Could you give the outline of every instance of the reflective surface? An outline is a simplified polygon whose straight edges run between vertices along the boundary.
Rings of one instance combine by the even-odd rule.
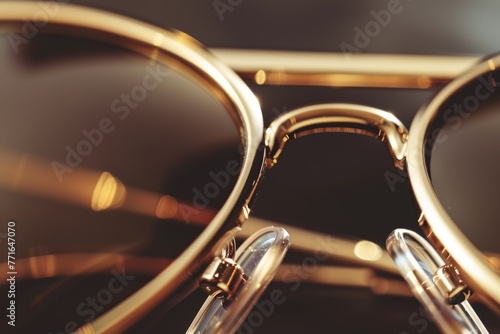
[[[415,219],[410,213],[404,178],[388,185],[384,176],[386,172],[397,173],[379,159],[386,151],[370,141],[342,135],[312,138],[306,142],[295,144],[295,152],[282,157],[290,162],[280,164],[284,168],[270,172],[257,214],[304,226],[318,225],[320,229],[381,240],[395,226],[406,224],[415,229]],[[173,26],[189,32],[208,45],[240,45],[252,47],[334,49],[341,40],[350,41],[353,35],[352,26],[363,23],[364,18],[356,18],[352,16],[357,10],[366,14],[373,8],[380,7],[386,3],[370,3],[361,8],[359,4],[340,6],[334,1],[319,8],[311,4],[296,7],[285,4],[271,7],[263,4],[245,2],[233,12],[227,12],[225,24],[218,21],[211,2],[204,2],[207,11],[194,11],[191,2],[154,1],[154,5],[146,6],[139,2],[110,2],[95,4],[164,25]],[[432,332],[431,325],[419,311],[418,306],[410,301],[380,299],[362,291],[301,284],[296,290],[297,284],[293,281],[281,286],[287,293],[287,303],[277,306],[272,319],[266,319],[264,326],[258,328],[259,332],[275,332],[287,327],[295,331],[310,332],[313,327],[318,332],[331,332],[333,321],[338,331],[347,333],[358,332],[391,331]],[[275,117],[276,109],[280,112],[305,103],[338,100],[367,104],[399,112],[408,126],[413,113],[428,93],[413,92],[341,90],[322,89],[318,94],[299,86],[297,90],[280,87],[267,95],[268,101],[263,101],[268,118]],[[454,43],[440,41],[440,36],[446,36],[446,32],[428,23],[422,31],[424,46],[412,39],[408,44],[386,41],[395,33],[405,41],[409,39],[401,30],[402,25],[415,34],[417,30],[405,20],[415,11],[406,10],[399,21],[393,20],[389,28],[363,51],[389,50],[395,52],[405,50],[436,53],[436,49],[462,51],[469,41],[467,51],[484,53],[476,33],[464,36],[463,30],[450,28],[456,34]],[[422,26],[422,20],[417,13],[422,12],[447,25],[438,11],[429,11],[427,5],[411,3],[416,7],[415,20]],[[179,312],[169,321],[156,327],[159,333],[180,321]],[[460,28],[473,28],[474,20],[464,20],[457,14]],[[488,39],[487,48],[494,48],[497,44]],[[156,320],[161,322],[165,318],[152,316]],[[310,12],[323,15],[321,20]],[[146,331],[146,325],[135,329]],[[485,24],[491,32],[498,31]],[[249,28],[248,22],[254,23],[253,29]],[[447,14],[450,7],[443,5]],[[489,7],[487,13],[496,13]],[[333,320],[332,309],[337,312]],[[486,15],[479,15],[482,22]],[[325,149],[332,154],[324,155]],[[438,42],[429,44],[430,39]],[[298,174],[300,182],[295,182]],[[197,15],[203,15],[200,21]]]
[[[93,320],[130,295],[178,256],[202,230],[225,201],[236,180],[240,168],[241,140],[239,129],[223,102],[205,88],[206,83],[175,60],[157,56],[153,50],[140,50],[151,58],[107,43],[80,38],[42,34],[18,44],[14,38],[22,33],[2,25],[0,40],[0,154],[2,165],[0,172],[0,219],[4,225],[13,219],[16,228],[17,310],[19,332],[69,332],[86,322]],[[7,295],[7,281],[2,278],[0,294]],[[8,272],[6,259],[1,258],[2,277]]]

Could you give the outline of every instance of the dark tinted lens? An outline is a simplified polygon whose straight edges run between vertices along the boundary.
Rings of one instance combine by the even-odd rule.
[[[26,38],[12,27],[0,26],[0,219],[1,273],[17,271],[15,290],[17,330],[21,332],[69,332],[101,315],[142,286],[184,250],[203,229],[226,200],[237,178],[240,161],[241,136],[234,117],[205,81],[179,62],[141,46],[141,55],[117,45],[81,38],[39,33],[36,37]],[[15,238],[15,270],[9,270],[6,256],[8,236]],[[6,296],[10,287],[2,278],[0,294]],[[142,54],[155,55],[155,60]]]
[[[484,75],[468,84],[453,96],[443,105],[430,130],[426,145],[427,161],[433,185],[442,204],[457,225],[480,250],[500,253],[500,243],[498,239],[498,224],[500,217],[500,89],[497,85],[500,81],[500,74],[498,70]]]

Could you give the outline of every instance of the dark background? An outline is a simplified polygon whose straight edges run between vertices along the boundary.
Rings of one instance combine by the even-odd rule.
[[[302,226],[334,234],[369,239],[383,245],[387,236],[394,228],[404,227],[416,230],[418,211],[414,205],[407,183],[398,183],[392,192],[384,177],[385,172],[397,173],[384,145],[374,139],[342,134],[325,134],[306,138],[290,144],[276,167],[267,173],[262,192],[254,209],[254,215],[288,224]],[[373,18],[369,12],[386,9],[389,1],[273,1],[253,0],[233,1],[232,11],[226,11],[222,22],[214,7],[214,2],[193,0],[175,1],[162,0],[126,1],[72,1],[130,16],[163,27],[171,27],[187,33],[209,47],[321,51],[340,52],[340,42],[353,43],[356,25],[362,29]],[[435,333],[436,329],[419,313],[419,306],[415,301],[376,296],[364,290],[304,285],[292,293],[285,284],[272,284],[269,289],[280,288],[286,292],[287,302],[276,307],[273,315],[253,332],[258,333],[288,332],[293,333]],[[402,13],[392,16],[390,23],[362,49],[362,53],[382,53],[486,55],[500,50],[500,1],[416,1],[402,0]],[[409,127],[420,105],[433,95],[433,91],[367,89],[344,89],[289,87],[251,87],[261,100],[266,125],[277,113],[315,102],[349,102],[368,105],[393,112]],[[167,315],[160,308],[147,319],[134,328],[134,332],[180,333],[186,329],[205,297],[199,292]],[[497,326],[492,332],[498,331],[498,319],[485,312],[488,322]],[[296,255],[288,260],[300,261],[300,255]]]

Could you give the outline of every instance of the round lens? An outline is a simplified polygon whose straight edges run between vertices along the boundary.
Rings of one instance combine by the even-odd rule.
[[[491,71],[466,84],[445,102],[441,107],[429,130],[425,147],[427,160],[427,165],[433,186],[443,206],[456,224],[476,247],[486,252],[500,253],[497,228],[500,217],[500,207],[497,202],[500,197],[500,87],[500,71],[493,67]]]
[[[85,37],[75,28],[60,30],[30,29],[29,21],[16,25],[0,24],[0,238],[2,275],[14,278],[15,284],[4,278],[0,284],[0,295],[9,296],[6,307],[15,306],[13,321],[19,332],[68,333],[100,316],[142,287],[180,255],[203,230],[226,201],[237,179],[241,161],[241,141],[240,127],[223,94],[201,76],[180,61],[151,47],[100,34],[98,39]]]

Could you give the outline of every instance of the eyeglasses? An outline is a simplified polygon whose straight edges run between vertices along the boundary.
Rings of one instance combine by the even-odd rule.
[[[391,114],[374,108],[344,104],[327,104],[301,108],[278,117],[265,131],[258,100],[235,73],[184,34],[163,30],[113,15],[81,8],[44,3],[2,3],[2,49],[3,96],[1,160],[5,167],[0,175],[2,197],[9,208],[4,211],[11,257],[1,270],[17,280],[37,279],[26,297],[31,321],[23,324],[40,330],[73,332],[84,323],[81,331],[107,332],[124,330],[163,300],[175,305],[194,286],[202,271],[212,262],[210,276],[204,275],[204,290],[224,295],[233,308],[238,291],[254,300],[260,291],[245,291],[252,279],[245,271],[262,275],[263,266],[251,268],[226,260],[234,255],[231,238],[248,217],[265,169],[274,166],[288,140],[319,132],[352,132],[376,137],[387,143],[397,168],[407,168],[417,201],[424,212],[421,222],[434,245],[465,281],[495,312],[499,310],[500,290],[497,259],[477,249],[499,254],[498,242],[474,239],[470,219],[489,215],[480,230],[492,226],[495,204],[487,201],[470,202],[470,183],[457,190],[455,180],[467,180],[473,166],[458,172],[456,167],[471,161],[478,144],[461,156],[464,136],[485,112],[489,116],[485,124],[495,124],[487,110],[494,105],[498,58],[490,58],[443,89],[417,117],[408,136],[405,127]],[[283,79],[297,83],[326,80],[326,84],[356,85],[356,76],[325,76],[320,73],[275,74],[262,68],[258,71],[240,70],[241,76],[252,75],[259,84]],[[375,86],[377,81],[388,85],[426,87],[443,78],[419,75],[367,76],[362,81]],[[288,240],[283,229],[265,230],[244,245],[251,249],[264,243],[266,252],[281,244],[280,252],[272,259],[279,264]],[[70,294],[77,301],[71,310],[60,302]],[[475,183],[486,187],[494,200],[494,182]],[[249,256],[246,248],[237,254],[245,259]],[[461,149],[445,148],[445,144],[458,145]],[[58,314],[55,323],[49,314]]]

